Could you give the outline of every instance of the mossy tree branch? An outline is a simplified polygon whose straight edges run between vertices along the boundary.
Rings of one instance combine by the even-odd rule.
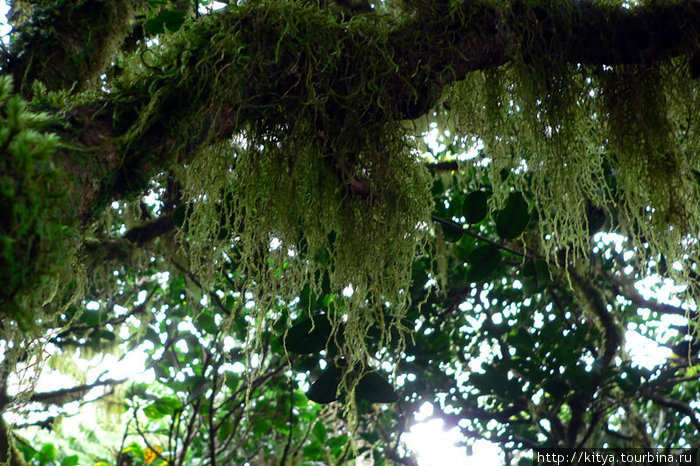
[[[14,2],[13,8],[15,27],[9,71],[13,75],[16,88],[25,96],[31,95],[33,81],[40,81],[50,90],[74,89],[81,90],[91,87],[98,87],[99,77],[114,58],[115,53],[129,32],[134,15],[135,0],[82,0],[75,2],[42,2],[27,11],[19,11],[20,7],[26,9],[31,7],[24,2]]]
[[[106,199],[124,196],[139,190],[150,176],[170,166],[174,159],[192,156],[203,143],[226,138],[246,127],[247,123],[269,118],[271,103],[292,114],[300,99],[307,98],[299,66],[328,48],[323,43],[332,35],[343,45],[342,69],[334,69],[329,90],[340,96],[367,83],[356,82],[361,70],[378,66],[395,67],[382,83],[392,101],[376,103],[365,112],[368,121],[416,117],[428,110],[446,84],[462,78],[469,72],[501,65],[516,57],[533,57],[546,51],[548,57],[575,63],[592,63],[607,65],[653,61],[694,52],[700,40],[700,7],[696,2],[660,3],[630,10],[605,7],[586,2],[555,2],[531,8],[520,1],[513,1],[507,10],[487,1],[464,2],[444,17],[444,10],[427,9],[428,15],[393,26],[382,25],[383,17],[373,20],[381,25],[373,31],[389,31],[380,44],[392,58],[377,65],[375,55],[368,58],[365,49],[379,38],[365,37],[370,32],[363,22],[335,25],[318,19],[323,12],[299,16],[299,6],[293,3],[277,5],[278,15],[234,8],[202,18],[186,34],[196,38],[211,38],[213,33],[226,28],[246,26],[245,49],[210,58],[217,63],[204,63],[199,55],[192,52],[192,40],[174,41],[167,46],[167,58],[180,60],[179,74],[162,76],[163,68],[145,70],[137,82],[124,82],[121,88],[97,102],[73,111],[91,116],[82,129],[71,136],[82,140],[108,160],[89,175],[93,181],[83,194],[83,201],[92,200],[103,206]],[[247,83],[218,106],[207,108],[207,120],[187,125],[188,141],[184,146],[172,139],[186,114],[199,116],[199,111],[211,104],[209,89],[191,88],[196,84],[185,74],[208,65],[213,79],[226,79],[224,75],[238,75],[237,81]],[[294,26],[300,31],[306,26],[308,34],[287,46],[300,48],[249,70],[234,67],[237,54],[268,48],[289,40],[284,33]],[[104,141],[124,135],[129,129],[132,142],[113,151],[105,149]],[[76,81],[77,76],[43,77],[39,69],[31,68],[33,78],[55,81],[58,87]],[[157,103],[158,120],[138,122],[138,110]],[[326,105],[339,104],[341,116],[327,125],[342,125],[343,99],[337,96]],[[89,219],[93,210],[84,205],[82,218]],[[100,180],[100,192],[95,192],[95,180]],[[159,92],[163,96],[155,103],[153,96]],[[98,2],[106,8],[111,8],[111,2]],[[272,85],[268,76],[279,76]],[[54,66],[57,71],[72,67]],[[23,87],[32,80],[21,79]],[[326,32],[317,30],[325,24]]]

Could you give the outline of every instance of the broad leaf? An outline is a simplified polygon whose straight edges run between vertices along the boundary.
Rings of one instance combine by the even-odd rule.
[[[517,192],[510,194],[503,209],[498,212],[496,216],[496,222],[497,232],[500,237],[506,239],[513,239],[519,236],[525,229],[530,219],[530,215],[528,209],[528,205],[521,193]]]
[[[490,276],[498,267],[502,263],[502,258],[499,248],[493,245],[484,245],[473,250],[469,255],[467,259],[470,265],[470,267],[467,273],[467,280],[471,282],[475,282],[484,280]]]
[[[331,324],[325,316],[317,316],[313,320],[308,318],[301,321],[290,328],[284,340],[284,345],[288,351],[300,354],[306,354],[317,353],[325,348],[332,331]]]
[[[468,194],[465,198],[462,205],[462,213],[467,221],[465,222],[472,224],[481,222],[487,216],[487,206],[488,194],[485,192],[480,190],[478,191],[474,191]]]
[[[325,404],[332,402],[338,399],[338,386],[341,380],[342,372],[337,366],[330,364],[321,374],[317,380],[312,385],[306,395],[311,400],[318,403]]]
[[[358,398],[366,400],[372,403],[392,403],[398,401],[398,396],[389,382],[377,372],[370,372],[362,377],[359,381],[355,391]]]
[[[177,11],[167,10],[160,13],[155,17],[145,22],[145,29],[150,35],[154,35],[164,33],[166,30],[172,32],[176,31],[183,25],[185,18],[185,13]]]

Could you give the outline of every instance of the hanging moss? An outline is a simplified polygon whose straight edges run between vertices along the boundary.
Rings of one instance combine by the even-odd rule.
[[[255,294],[256,307],[251,311],[258,322],[263,322],[267,313],[276,307],[278,296],[293,298],[308,284],[314,296],[335,295],[332,318],[335,328],[343,321],[345,328],[343,354],[346,360],[365,365],[371,355],[366,352],[365,338],[370,328],[380,328],[384,342],[390,338],[386,331],[393,325],[385,317],[388,311],[398,323],[407,308],[411,265],[426,237],[428,229],[420,224],[431,212],[429,179],[424,169],[409,153],[405,142],[398,136],[390,138],[380,132],[367,139],[365,149],[358,154],[358,162],[349,167],[367,192],[356,192],[350,183],[345,183],[314,139],[300,129],[301,135],[290,134],[284,143],[244,148],[226,143],[213,147],[186,168],[186,193],[191,200],[186,237],[193,268],[213,280],[212,265],[223,266],[226,255],[232,259],[236,273]],[[345,298],[340,293],[351,285],[353,295]],[[269,251],[273,238],[278,242],[277,249]]]
[[[341,354],[350,368],[358,367],[356,375],[345,379],[342,386],[349,389],[369,366],[371,357],[364,341],[370,328],[378,328],[386,345],[408,306],[411,264],[426,244],[432,203],[429,174],[412,151],[404,127],[393,121],[406,110],[392,103],[397,72],[411,73],[397,66],[388,44],[388,29],[370,17],[359,17],[343,22],[319,10],[293,2],[255,2],[222,12],[217,18],[203,18],[169,38],[158,53],[147,52],[133,62],[118,87],[116,122],[124,122],[126,130],[120,141],[124,152],[132,151],[158,157],[158,153],[177,154],[187,207],[181,237],[192,268],[207,286],[224,266],[232,267],[245,289],[255,292],[256,307],[250,311],[259,330],[268,323],[280,299],[293,299],[307,286],[315,296],[327,295],[333,328],[345,325]],[[177,135],[167,147],[154,147],[142,136],[147,130]],[[265,117],[240,126],[250,108]],[[130,103],[149,95],[148,104],[134,113]],[[219,135],[234,132],[236,142],[220,140]],[[263,70],[270,80],[254,82]],[[194,146],[203,148],[193,158],[190,153]],[[344,297],[342,291],[352,289],[352,294]]]
[[[27,1],[14,2],[11,20],[14,25],[12,47],[16,54],[11,67],[22,95],[29,95],[36,80],[40,80],[50,90],[56,91],[68,89],[77,90],[101,87],[100,75],[111,61],[127,33],[134,15],[134,0],[104,0],[90,1],[80,0],[71,2],[59,1]]]
[[[668,260],[683,263],[698,260],[697,241],[692,239],[700,229],[700,185],[695,174],[699,165],[696,123],[700,102],[685,59],[632,65],[594,66],[567,63],[565,53],[545,41],[543,28],[554,27],[565,31],[566,15],[559,16],[555,25],[547,15],[548,6],[535,2],[516,11],[503,10],[504,15],[532,16],[532,21],[520,21],[513,24],[531,24],[531,29],[516,30],[520,44],[512,61],[498,69],[475,72],[446,91],[443,97],[454,115],[442,124],[456,133],[480,138],[485,146],[484,152],[489,158],[488,172],[494,185],[494,209],[499,208],[512,190],[522,191],[536,210],[540,234],[538,249],[547,256],[563,263],[587,258],[590,241],[588,218],[591,209],[602,210],[632,240],[641,264],[661,255]],[[688,268],[670,272],[681,283],[688,282],[693,298],[700,296],[687,278]]]

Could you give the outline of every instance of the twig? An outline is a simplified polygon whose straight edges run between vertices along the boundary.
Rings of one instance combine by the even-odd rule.
[[[170,463],[158,450],[153,447],[147,439],[144,432],[141,429],[138,420],[138,409],[135,409],[133,413],[133,418],[135,422],[136,429],[138,433],[141,437],[146,445],[152,452],[156,454],[156,456],[170,464]]]
[[[285,446],[280,464],[280,466],[285,466],[287,458],[292,441],[293,435],[294,419],[293,415],[294,399],[294,381],[293,377],[294,373],[291,361],[289,363],[290,370],[289,387],[290,406],[289,411],[289,433],[287,441]]]
[[[127,438],[128,436],[128,430],[132,419],[130,417],[127,421],[119,450],[117,456],[116,461],[116,465],[119,466],[121,465],[122,455],[124,450],[124,446]]]
[[[636,288],[628,283],[623,283],[620,277],[606,272],[606,277],[610,280],[616,293],[628,299],[638,307],[647,308],[653,311],[663,314],[667,314],[680,315],[691,319],[697,316],[697,312],[692,311],[668,304],[646,299],[640,294]]]
[[[473,231],[468,228],[464,228],[462,225],[455,222],[432,215],[431,214],[431,219],[435,222],[440,224],[454,231],[469,235],[481,241],[518,256],[532,259],[531,255],[515,250],[505,245],[489,239]]]
[[[697,417],[696,414],[689,405],[680,401],[667,398],[655,393],[649,393],[645,395],[646,397],[660,404],[660,405],[672,408],[688,416],[696,429],[700,430],[700,421]]]

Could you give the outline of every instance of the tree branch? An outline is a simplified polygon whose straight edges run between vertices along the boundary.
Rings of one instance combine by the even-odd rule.
[[[435,222],[440,224],[455,232],[469,235],[483,242],[494,246],[500,249],[521,257],[531,258],[531,255],[515,250],[506,245],[497,242],[483,236],[473,231],[468,228],[464,228],[461,224],[432,215],[431,214],[431,219]]]
[[[654,393],[647,393],[645,396],[663,406],[671,408],[688,416],[695,427],[700,432],[700,421],[696,414],[693,410],[688,404],[675,400],[670,399],[658,394]]]
[[[621,330],[612,314],[607,310],[607,304],[599,291],[590,280],[584,278],[576,271],[572,267],[568,271],[572,286],[578,291],[585,309],[589,310],[591,318],[595,325],[599,327],[603,335],[603,348],[599,353],[595,363],[597,370],[601,371],[609,366],[614,356],[617,352],[622,342],[622,335]]]
[[[63,405],[65,403],[79,399],[86,395],[91,389],[101,386],[112,386],[121,384],[129,380],[127,379],[109,379],[111,380],[100,381],[96,381],[91,384],[85,384],[69,388],[56,390],[48,392],[35,393],[30,397],[29,401],[46,403],[59,404]]]
[[[158,218],[141,226],[132,228],[124,235],[124,238],[140,246],[154,239],[175,229],[175,225],[170,214]]]
[[[309,51],[326,50],[318,41],[337,36],[337,43],[343,43],[343,67],[325,92],[342,102],[350,89],[367,85],[361,81],[362,70],[373,70],[380,66],[397,70],[380,83],[392,102],[370,102],[365,112],[367,121],[379,123],[387,119],[415,118],[428,110],[445,85],[462,79],[470,72],[499,66],[516,57],[558,58],[571,63],[614,64],[651,62],[693,52],[700,39],[700,6],[696,1],[662,2],[631,9],[605,7],[588,1],[549,2],[547,6],[532,6],[524,0],[512,0],[507,8],[487,0],[473,0],[459,4],[448,14],[441,9],[427,7],[425,14],[392,27],[382,45],[393,58],[381,63],[367,53],[368,41],[373,41],[363,22],[347,22],[340,28],[322,19],[323,11],[298,13],[299,4],[287,3],[274,7],[291,11],[272,15],[268,10],[258,11],[262,7],[228,8],[195,21],[188,33],[206,43],[215,32],[228,28],[242,40],[247,52],[255,52],[285,41],[285,32],[291,28],[305,35],[297,40],[304,47],[290,52],[298,65],[318,61]],[[180,64],[167,70],[145,68],[140,79],[133,80],[74,113],[84,113],[92,128],[70,132],[80,137],[91,132],[86,145],[95,149],[106,141],[128,134],[130,141],[139,141],[118,149],[119,157],[110,157],[108,147],[103,147],[105,162],[93,176],[82,176],[84,186],[82,199],[105,205],[105,201],[139,191],[150,177],[171,167],[176,157],[181,163],[193,155],[202,144],[228,138],[249,123],[268,119],[271,101],[282,115],[295,115],[307,92],[296,66],[286,66],[273,59],[246,70],[235,66],[238,51],[226,51],[205,64],[199,54],[191,53],[191,42],[173,40],[166,49],[169,57],[176,57]],[[221,102],[222,96],[210,95],[211,90],[194,86],[191,69],[207,69],[215,78],[246,83]],[[215,113],[202,123],[200,110],[211,107]],[[174,135],[187,133],[187,143],[183,146],[174,139]],[[147,109],[157,115],[143,122],[138,118]],[[93,210],[85,208],[81,218],[90,220]],[[282,21],[295,21],[294,26],[278,23]],[[378,22],[391,20],[377,15]],[[386,107],[399,110],[387,114]],[[233,29],[244,23],[247,29]],[[273,83],[268,76],[277,76]]]
[[[611,273],[604,273],[610,281],[615,292],[619,295],[624,297],[632,302],[635,306],[649,309],[660,314],[665,314],[680,315],[692,319],[697,316],[697,312],[689,310],[654,300],[645,299],[631,283],[622,281],[621,277]]]

